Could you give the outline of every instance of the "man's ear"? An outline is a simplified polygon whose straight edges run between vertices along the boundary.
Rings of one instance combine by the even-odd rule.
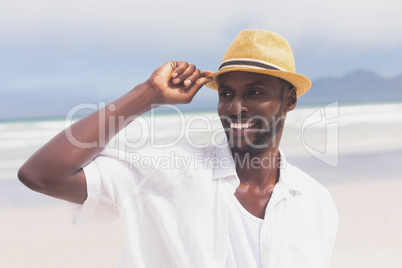
[[[294,87],[292,88],[286,92],[284,102],[284,112],[286,112],[286,113],[292,110],[296,107],[297,101],[297,97],[296,90]]]

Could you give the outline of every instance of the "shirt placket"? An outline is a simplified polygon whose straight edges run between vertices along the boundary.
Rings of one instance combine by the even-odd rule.
[[[281,216],[281,211],[278,206],[282,202],[284,201],[289,194],[289,190],[282,184],[278,183],[275,187],[272,195],[268,203],[265,213],[265,217],[262,226],[260,236],[260,253],[261,255],[262,267],[267,268],[274,268],[276,256],[278,255],[278,251],[281,247],[280,248],[281,243],[280,238],[283,237],[282,233],[284,229],[282,228],[283,222],[281,224],[281,219],[285,218]]]

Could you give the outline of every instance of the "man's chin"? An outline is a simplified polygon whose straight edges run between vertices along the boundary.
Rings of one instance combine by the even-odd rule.
[[[269,147],[268,145],[264,145],[246,144],[234,144],[230,142],[229,141],[229,145],[231,149],[232,153],[237,153],[246,154],[246,153],[254,155],[263,153],[267,151]]]

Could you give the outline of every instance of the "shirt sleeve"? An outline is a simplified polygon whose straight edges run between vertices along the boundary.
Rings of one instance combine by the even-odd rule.
[[[112,199],[108,191],[104,186],[109,184],[104,182],[110,180],[107,175],[109,173],[102,172],[101,166],[97,158],[83,168],[85,174],[87,185],[87,198],[83,204],[79,204],[68,202],[69,204],[71,216],[71,220],[73,224],[82,224],[89,223],[100,224],[110,222],[119,216],[118,207]]]

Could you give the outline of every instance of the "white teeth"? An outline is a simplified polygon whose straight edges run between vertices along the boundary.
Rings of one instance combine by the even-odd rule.
[[[233,123],[233,121],[230,125],[231,128],[238,129],[244,129],[249,128],[256,125],[255,121],[254,123]]]

